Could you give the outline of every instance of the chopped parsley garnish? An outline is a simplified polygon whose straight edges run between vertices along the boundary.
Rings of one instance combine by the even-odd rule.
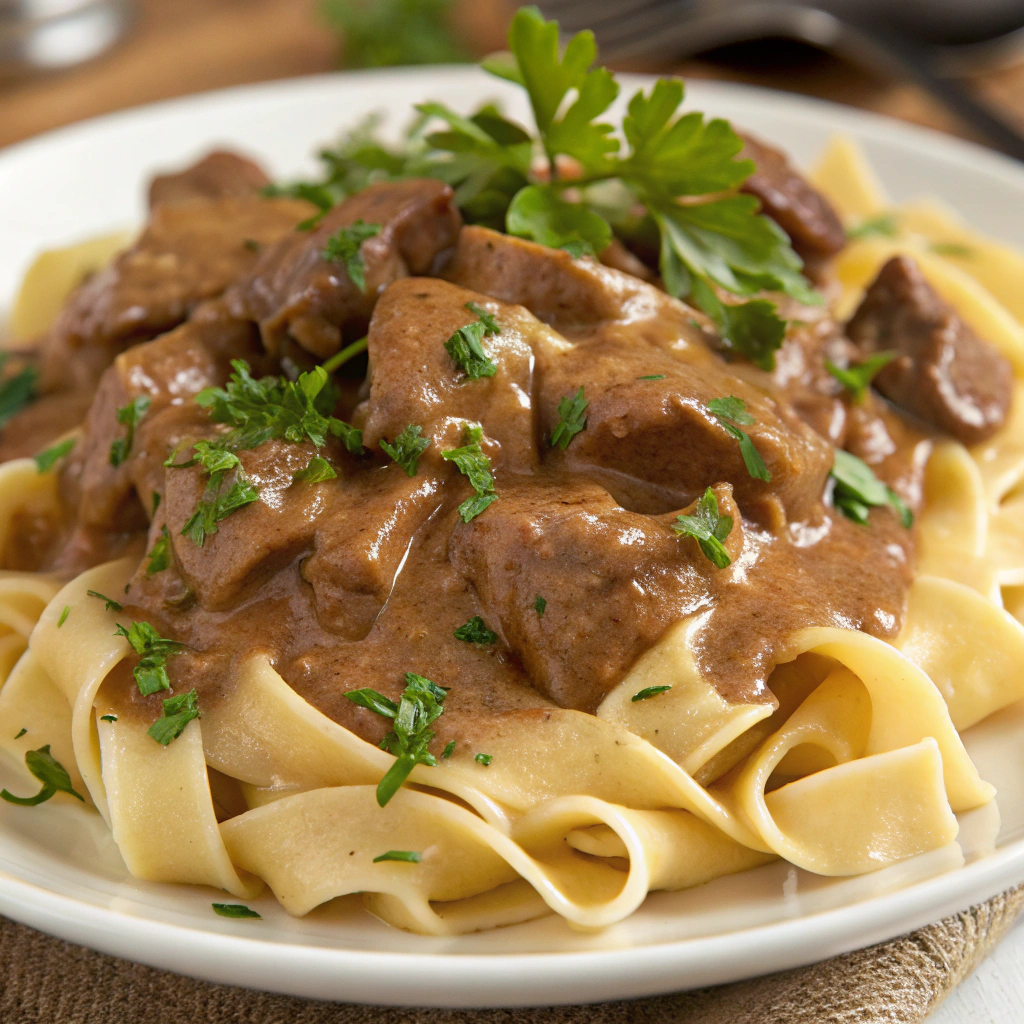
[[[422,427],[409,423],[391,443],[381,438],[379,445],[384,452],[405,471],[409,477],[414,477],[417,471],[419,458],[430,444],[432,439],[428,436],[422,436]]]
[[[733,520],[731,516],[720,515],[717,498],[710,486],[698,501],[693,515],[678,515],[672,528],[676,533],[696,539],[703,554],[719,569],[723,569],[731,565],[731,559],[724,546],[724,542],[732,530]]]
[[[846,235],[848,239],[855,240],[871,237],[884,237],[891,238],[896,236],[898,232],[898,224],[892,213],[886,213],[865,220],[856,225],[846,229]]]
[[[169,568],[171,559],[170,539],[166,525],[161,527],[161,533],[155,542],[151,550],[147,553],[148,563],[146,570],[147,577]]]
[[[575,396],[566,396],[561,399],[557,407],[559,422],[552,431],[549,445],[565,450],[572,439],[586,428],[587,420],[585,413],[589,403],[584,396],[584,389],[581,385]]]
[[[192,446],[195,454],[187,463],[175,463],[173,454],[166,464],[171,468],[182,468],[197,463],[208,475],[207,484],[194,512],[185,523],[180,534],[186,536],[201,548],[207,537],[218,532],[218,523],[240,509],[258,500],[260,494],[242,468],[238,457],[221,446],[219,442],[199,441]],[[226,477],[233,472],[235,476],[234,482],[225,490]]]
[[[902,525],[908,529],[913,525],[914,517],[911,510],[897,493],[877,478],[869,466],[859,458],[841,449],[836,449],[834,464],[830,474],[834,481],[833,505],[850,519],[862,525],[867,525],[870,507],[890,506],[896,511]]]
[[[125,637],[139,658],[133,674],[141,694],[146,697],[160,690],[170,690],[170,682],[166,667],[167,658],[182,653],[185,647],[182,643],[161,637],[149,622],[133,622],[128,630],[122,624],[117,624],[115,634]]]
[[[382,808],[393,797],[417,764],[436,766],[437,760],[427,749],[435,734],[429,727],[442,713],[447,691],[430,680],[414,673],[405,673],[406,686],[398,704],[371,688],[364,688],[346,692],[344,696],[355,704],[393,721],[393,729],[386,734],[380,747],[396,756],[396,760],[377,786],[377,802]]]
[[[826,369],[851,395],[856,404],[862,403],[872,381],[877,374],[897,356],[896,352],[881,352],[857,364],[844,368],[838,366],[829,360],[825,361]]]
[[[490,458],[483,453],[480,443],[483,435],[481,426],[473,424],[466,427],[466,444],[459,448],[442,452],[442,456],[445,460],[453,462],[459,470],[468,480],[475,492],[474,496],[462,502],[457,509],[464,523],[468,523],[493,503],[498,497],[494,490],[494,483],[490,468]]]
[[[261,919],[261,914],[244,905],[236,904],[212,903],[212,907],[215,913],[223,917],[237,919]]]
[[[325,360],[321,365],[326,372],[333,373],[353,357],[367,350],[368,346],[368,337],[364,336],[341,349],[332,356]]]
[[[534,606],[536,612],[539,617],[544,615],[547,606],[547,602],[545,598],[539,595],[537,595],[535,599]]]
[[[488,766],[492,763],[493,757],[492,755],[484,753],[477,753],[474,758],[474,760],[484,766]]]
[[[28,729],[23,727],[14,737],[15,740],[19,739],[27,733]]]
[[[262,243],[255,239],[251,238],[247,238],[243,240],[244,248],[252,252],[259,252],[262,248]]]
[[[64,605],[57,622],[57,628],[61,628],[69,616],[70,610],[70,605]]]
[[[756,420],[746,409],[745,402],[734,396],[724,398],[712,399],[707,404],[707,408],[717,419],[723,428],[739,442],[741,455],[748,472],[751,477],[767,482],[771,480],[771,475],[754,443],[741,427],[753,424]]]
[[[50,753],[50,744],[37,749],[26,752],[25,757],[26,766],[33,776],[40,781],[42,787],[38,793],[31,797],[18,797],[12,794],[6,789],[0,790],[0,797],[7,802],[23,806],[34,806],[50,800],[57,792],[64,792],[84,802],[84,797],[73,789],[69,774],[60,763],[56,761]]]
[[[4,425],[15,415],[31,403],[36,396],[36,384],[38,372],[33,366],[26,366],[16,374],[0,382],[0,428]],[[9,353],[0,352],[0,375],[9,359]]]
[[[454,631],[455,638],[464,642],[487,645],[495,643],[498,639],[498,635],[486,627],[483,619],[479,616],[475,616]]]
[[[127,458],[133,444],[135,431],[139,423],[143,420],[151,405],[151,398],[147,395],[139,395],[126,405],[118,409],[116,414],[117,422],[126,427],[126,436],[114,440],[111,445],[109,455],[110,464],[115,467],[120,466]]]
[[[161,493],[154,490],[152,497],[151,518],[154,517],[161,503],[162,497]]]
[[[368,224],[360,219],[350,226],[341,228],[329,238],[323,251],[323,258],[328,261],[343,264],[350,279],[360,291],[365,292],[366,287],[365,276],[365,264],[361,251],[361,246],[364,241],[379,234],[382,226],[376,223]]]
[[[197,702],[197,691],[193,688],[191,691],[163,700],[163,715],[148,728],[148,734],[160,744],[166,746],[181,735],[186,726],[193,720],[202,717]]]
[[[216,443],[230,452],[257,447],[265,441],[276,438],[294,443],[309,441],[318,449],[324,446],[328,435],[338,437],[352,454],[361,455],[363,451],[361,431],[331,415],[337,401],[338,393],[323,365],[300,374],[295,382],[279,376],[252,378],[249,365],[243,360],[232,360],[233,373],[224,388],[208,388],[196,395],[196,403],[209,410],[212,421],[230,425],[233,429]]]
[[[414,851],[390,850],[372,859],[373,863],[388,862],[388,861],[414,863],[420,863],[422,859],[422,854]]]
[[[59,460],[68,455],[75,445],[75,438],[69,438],[33,456],[39,473],[48,472]]]
[[[303,469],[298,470],[293,476],[293,482],[305,481],[311,483],[317,483],[337,478],[337,473],[333,466],[324,458],[318,455],[314,455]]]
[[[635,379],[639,380],[660,380],[665,379],[666,375],[664,374],[655,374],[651,375],[640,376]]]
[[[101,716],[101,720],[106,722],[113,723],[117,722],[117,716],[112,714],[106,714]]]
[[[631,702],[637,702],[648,699],[671,689],[671,685],[658,685],[645,688],[632,696]]]
[[[946,257],[969,259],[974,256],[975,250],[969,246],[957,243],[941,242],[934,242],[929,247],[931,251],[939,255]]]
[[[456,747],[456,740],[451,740],[445,747],[440,756],[444,759],[448,759],[453,754]]]
[[[88,590],[87,595],[105,602],[105,610],[119,612],[123,610],[123,606],[117,601],[106,596],[101,593],[92,590]]]
[[[500,333],[500,326],[494,316],[475,303],[469,302],[464,307],[477,316],[477,320],[460,328],[445,342],[444,347],[454,362],[463,372],[467,381],[494,376],[497,371],[497,364],[490,359],[484,349],[482,343],[484,337]]]

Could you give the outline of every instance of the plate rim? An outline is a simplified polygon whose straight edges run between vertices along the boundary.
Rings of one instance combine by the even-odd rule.
[[[718,934],[613,949],[479,954],[366,951],[254,937],[148,918],[74,898],[0,869],[0,910],[10,918],[108,954],[224,984],[239,985],[303,997],[398,1006],[508,1007],[581,1003],[579,987],[587,987],[587,1003],[657,994],[732,981],[799,966],[888,939],[990,897],[1024,878],[1024,836],[978,860],[912,884],[837,907]],[[814,120],[837,117],[835,130],[917,151],[972,174],[991,174],[1024,194],[1024,165],[978,144],[933,129],[813,97],[743,84],[696,78],[687,82],[688,96],[698,102],[723,101]],[[302,93],[387,80],[482,81],[483,74],[475,65],[443,65],[434,67],[337,72],[229,87],[127,108],[57,128],[0,149],[0,180],[7,166],[56,146],[83,140],[98,132],[124,130],[153,116],[182,115],[203,108],[282,100]],[[528,996],[513,982],[524,964],[532,970]],[[619,74],[626,87],[652,82],[656,75]],[[461,985],[454,990],[451,977],[460,971]],[[877,917],[882,900],[890,911]],[[756,951],[756,967],[747,965]]]

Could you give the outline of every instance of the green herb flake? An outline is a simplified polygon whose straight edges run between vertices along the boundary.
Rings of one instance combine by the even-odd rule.
[[[105,610],[119,612],[123,611],[123,606],[117,601],[106,596],[99,592],[88,590],[87,595],[105,602]]]
[[[635,379],[647,381],[650,380],[659,380],[666,379],[666,374],[654,374],[650,375],[640,376]]]
[[[391,443],[381,438],[379,445],[384,452],[405,471],[409,477],[414,477],[417,472],[419,459],[431,442],[432,438],[428,436],[422,436],[422,426],[409,423]]]
[[[69,775],[62,765],[54,759],[50,752],[50,745],[48,744],[38,749],[25,752],[25,763],[29,771],[42,785],[40,791],[32,797],[18,797],[12,794],[6,789],[0,790],[0,797],[8,802],[22,806],[34,806],[50,800],[57,792],[63,792],[75,797],[84,803],[84,797],[73,789]]]
[[[498,639],[498,635],[486,627],[483,619],[479,616],[475,616],[454,631],[455,638],[463,642],[485,645],[494,644]]]
[[[191,691],[162,700],[163,715],[148,728],[148,734],[161,745],[166,746],[181,735],[185,728],[192,720],[200,718],[201,714],[197,700],[197,691],[193,688]]]
[[[487,320],[482,317],[475,321],[458,329],[444,344],[445,349],[455,364],[464,374],[466,380],[475,380],[487,377],[493,377],[497,371],[497,364],[492,361],[484,350],[482,342],[485,335],[496,334],[498,330],[491,330],[491,325],[498,326],[492,315],[481,309]],[[476,304],[469,303],[466,308]]]
[[[834,482],[833,505],[850,519],[862,525],[867,525],[870,508],[888,506],[894,509],[902,525],[908,529],[913,525],[914,517],[911,510],[897,493],[877,478],[869,466],[856,456],[836,448],[834,464],[830,474]]]
[[[57,628],[61,628],[68,618],[70,611],[70,605],[64,605],[57,622]]]
[[[440,756],[444,759],[449,759],[456,749],[456,740],[451,740],[445,747]]]
[[[28,729],[23,727],[14,737],[15,740],[19,739],[27,733]]]
[[[559,421],[551,433],[550,445],[565,450],[573,438],[587,427],[587,419],[585,413],[589,403],[584,396],[584,389],[582,385],[574,396],[566,396],[561,399],[557,407]]]
[[[458,469],[468,480],[475,492],[474,496],[462,502],[457,509],[464,523],[468,523],[478,516],[498,498],[494,488],[494,483],[490,468],[490,459],[481,449],[482,429],[477,425],[468,425],[466,429],[466,444],[459,448],[442,452],[443,459],[453,462]]]
[[[745,402],[733,395],[726,398],[713,399],[706,404],[708,409],[716,418],[722,427],[739,442],[741,455],[748,472],[751,477],[767,482],[771,480],[771,474],[750,437],[741,427],[753,424],[756,420],[746,409]]]
[[[212,907],[215,913],[223,917],[235,919],[261,919],[261,914],[244,905],[238,904],[211,903]]]
[[[365,262],[362,255],[361,248],[363,242],[380,234],[382,225],[374,223],[368,224],[360,219],[351,225],[340,229],[329,238],[322,254],[324,259],[330,262],[343,264],[350,279],[362,293],[366,288],[365,275]]]
[[[38,372],[33,366],[25,366],[22,370],[0,382],[0,427],[4,426],[10,419],[29,405],[36,397],[36,387]],[[5,352],[0,352],[0,373],[1,375],[10,356]]]
[[[975,254],[975,250],[971,247],[963,244],[946,242],[933,242],[929,247],[931,252],[947,258],[969,259],[973,258]]]
[[[545,598],[539,595],[537,595],[535,599],[534,606],[536,612],[539,617],[543,616],[547,606],[547,602]]]
[[[892,213],[884,213],[875,217],[864,220],[858,224],[847,229],[845,234],[849,240],[856,240],[873,237],[895,238],[899,230],[897,220]]]
[[[486,767],[492,763],[493,759],[492,755],[484,753],[477,753],[474,758],[475,761]]]
[[[723,543],[731,532],[733,525],[732,517],[719,514],[719,508],[715,492],[709,487],[698,501],[693,515],[688,516],[682,515],[677,516],[672,528],[676,533],[696,539],[703,554],[719,569],[727,568],[731,563],[731,559]]]
[[[898,355],[894,352],[881,352],[857,364],[844,368],[838,366],[828,359],[825,363],[826,369],[851,395],[856,404],[862,403],[875,376]]]
[[[337,478],[337,472],[331,464],[321,456],[315,455],[309,461],[305,467],[297,471],[293,476],[293,483],[302,481],[314,484]]]
[[[135,430],[147,413],[151,404],[151,398],[147,395],[139,395],[125,406],[118,409],[116,414],[117,422],[126,427],[126,436],[114,440],[111,445],[109,455],[109,461],[112,466],[117,467],[124,463],[130,453],[134,440]]]
[[[668,691],[672,688],[671,685],[658,685],[645,688],[632,696],[631,702],[637,702],[649,699],[657,695]]]
[[[159,536],[150,550],[147,554],[148,564],[146,570],[146,575],[151,576],[168,569],[171,562],[171,555],[170,540],[167,526],[163,525]],[[116,610],[121,610],[119,605]]]
[[[101,716],[101,720],[110,723],[114,723],[118,720],[116,715],[110,714],[106,714]]]
[[[427,678],[414,673],[406,673],[404,678],[406,686],[398,704],[373,689],[365,688],[347,692],[343,695],[355,704],[393,721],[393,729],[382,739],[381,748],[396,756],[396,760],[377,786],[377,801],[380,807],[385,806],[403,784],[416,765],[436,766],[438,760],[427,750],[436,733],[428,727],[442,714],[447,691]]]
[[[33,456],[39,473],[44,473],[49,471],[63,458],[69,454],[76,444],[76,438],[69,438]]]
[[[127,630],[122,624],[116,624],[115,634],[125,638],[139,657],[138,663],[134,669],[133,674],[141,694],[147,696],[162,690],[170,690],[170,682],[166,667],[167,658],[182,653],[186,646],[177,641],[164,638],[147,622],[133,622]]]
[[[414,851],[390,850],[372,859],[373,863],[392,862],[420,863],[422,860],[422,854]]]
[[[151,518],[155,516],[158,509],[161,503],[162,497],[160,492],[154,491],[152,497]]]

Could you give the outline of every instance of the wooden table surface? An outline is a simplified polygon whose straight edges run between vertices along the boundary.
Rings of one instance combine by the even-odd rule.
[[[339,42],[316,17],[316,0],[139,0],[139,17],[129,37],[107,55],[70,73],[0,87],[0,148],[52,128],[121,108],[221,87],[330,71],[338,66]],[[969,135],[916,87],[879,79],[825,56],[798,62],[778,61],[771,67],[693,61],[673,69],[687,76],[725,78],[816,95],[939,128]],[[1024,922],[934,1016],[934,1024],[981,1024],[1024,1019]],[[480,54],[501,47],[504,33],[501,0],[464,0],[459,20],[471,48]],[[1019,116],[1024,127],[1024,63],[977,77],[971,82],[983,95]]]

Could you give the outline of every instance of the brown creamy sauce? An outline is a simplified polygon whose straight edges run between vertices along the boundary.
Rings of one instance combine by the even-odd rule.
[[[365,253],[374,304],[315,255],[333,226],[271,244],[283,207],[270,208],[265,252],[226,281],[189,291],[190,270],[178,283],[173,311],[164,299],[149,341],[134,345],[113,305],[117,288],[140,301],[129,261],[110,280],[103,314],[115,327],[91,340],[67,326],[102,286],[95,278],[72,300],[43,353],[81,353],[83,387],[96,390],[83,435],[62,473],[63,522],[16,521],[4,564],[73,574],[124,552],[141,556],[167,528],[174,551],[171,568],[149,576],[142,558],[117,620],[145,620],[187,649],[167,662],[175,693],[194,687],[208,709],[228,690],[239,662],[263,651],[290,685],[320,711],[370,741],[380,741],[388,722],[344,699],[345,691],[370,686],[397,700],[410,671],[451,689],[437,730],[436,753],[451,738],[482,745],[489,734],[557,706],[592,712],[639,658],[678,620],[704,612],[695,650],[701,670],[726,699],[742,702],[773,700],[767,681],[791,632],[806,626],[840,626],[891,639],[900,627],[913,565],[913,537],[889,507],[872,509],[868,526],[855,525],[830,506],[832,445],[854,451],[916,507],[929,435],[874,395],[852,405],[823,366],[852,347],[823,310],[799,309],[773,375],[723,355],[707,319],[633,275],[479,228],[460,227],[447,190],[434,182],[375,187],[336,208],[332,223],[350,224],[367,209],[393,219]],[[325,450],[339,477],[316,485],[291,481],[314,452],[312,445],[272,441],[238,454],[261,499],[223,520],[201,549],[180,532],[205,486],[198,470],[162,467],[171,448],[221,431],[192,400],[199,389],[227,379],[230,358],[247,358],[257,374],[313,365],[369,318],[369,382],[350,381],[336,413],[363,428],[368,455],[353,457],[332,439]],[[461,445],[466,421],[481,423],[499,499],[467,525],[455,511],[472,489],[440,452]],[[726,544],[733,563],[721,571],[671,525],[710,486],[735,524]],[[503,329],[484,343],[498,370],[494,377],[465,382],[442,346],[455,330],[475,319],[464,307],[471,300],[488,306]],[[174,223],[225,202],[246,233],[262,215],[255,199],[209,195],[228,165],[219,163],[194,186],[163,180],[159,193],[183,199]],[[740,396],[757,420],[748,430],[773,475],[769,484],[749,477],[736,441],[706,409],[710,398]],[[153,400],[125,465],[113,469],[107,456],[111,440],[122,435],[115,410],[143,392]],[[548,444],[560,399],[582,386],[589,402],[587,427],[563,451]],[[156,718],[163,694],[139,697],[127,660],[105,683],[105,695],[124,713]],[[378,449],[412,422],[433,439],[412,479]],[[452,632],[478,614],[500,637],[492,646],[461,643]],[[238,234],[217,241],[237,256]]]

